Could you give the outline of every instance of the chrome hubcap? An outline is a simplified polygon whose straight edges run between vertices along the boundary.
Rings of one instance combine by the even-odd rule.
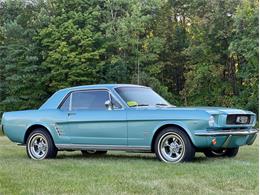
[[[170,133],[161,138],[160,146],[160,150],[162,157],[166,160],[164,161],[177,162],[182,159],[183,156],[185,151],[183,139],[178,135],[174,133]]]
[[[90,154],[95,154],[96,152],[96,150],[88,150],[86,151]]]
[[[41,134],[34,134],[36,135],[32,136],[29,143],[30,143],[29,149],[30,155],[31,153],[32,158],[37,159],[41,159],[45,157],[47,153],[48,149],[48,144],[46,138]]]
[[[225,154],[226,152],[226,151],[224,148],[223,150],[219,149],[221,150],[212,150],[212,153],[217,156],[221,156]]]

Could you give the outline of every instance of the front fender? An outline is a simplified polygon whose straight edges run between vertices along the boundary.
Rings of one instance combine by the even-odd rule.
[[[195,147],[202,147],[206,145],[207,145],[207,138],[203,137],[195,136],[193,131],[191,130],[190,129],[186,123],[181,121],[165,121],[161,122],[154,128],[152,132],[152,136],[150,142],[151,144],[152,142],[152,141],[157,132],[161,130],[164,127],[172,125],[172,126],[176,126],[184,130],[188,135],[191,141]]]

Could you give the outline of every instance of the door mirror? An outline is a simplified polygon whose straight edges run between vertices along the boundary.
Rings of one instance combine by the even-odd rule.
[[[108,110],[112,110],[113,109],[113,105],[111,101],[109,100],[108,99],[105,103],[105,105]]]

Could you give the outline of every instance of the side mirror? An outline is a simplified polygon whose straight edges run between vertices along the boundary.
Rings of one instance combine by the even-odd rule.
[[[108,110],[112,110],[113,109],[113,105],[111,101],[109,100],[108,99],[105,103],[105,105]]]

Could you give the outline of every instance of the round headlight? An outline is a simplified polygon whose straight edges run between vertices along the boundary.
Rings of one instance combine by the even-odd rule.
[[[209,121],[208,122],[210,127],[213,127],[215,123],[215,121],[214,116],[210,116]]]

